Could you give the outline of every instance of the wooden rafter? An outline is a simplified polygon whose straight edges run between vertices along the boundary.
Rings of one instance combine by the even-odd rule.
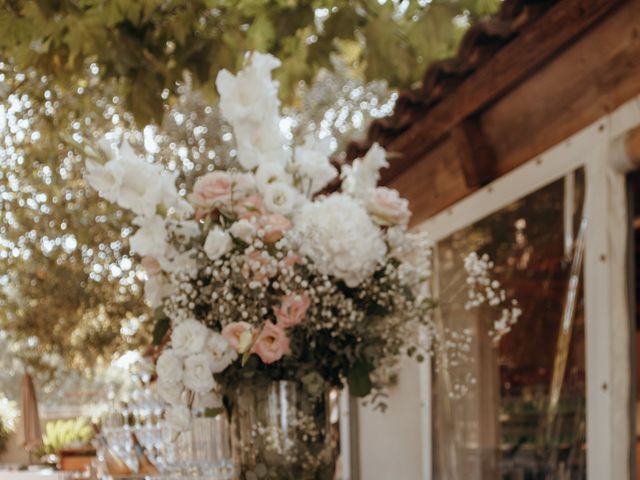
[[[500,50],[477,71],[431,109],[425,117],[417,122],[388,145],[388,150],[402,153],[402,157],[396,160],[383,174],[383,181],[388,183],[420,158],[423,154],[431,149],[447,134],[463,121],[506,93],[578,36],[625,0],[563,0],[557,2],[548,12],[523,31],[519,35]]]

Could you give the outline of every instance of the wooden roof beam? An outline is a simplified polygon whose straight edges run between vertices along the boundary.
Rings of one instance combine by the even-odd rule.
[[[387,146],[387,150],[401,153],[402,157],[393,162],[389,168],[383,172],[383,182],[388,183],[414,163],[468,117],[475,114],[505,94],[577,37],[625,0],[560,0],[545,14],[494,55],[490,60],[439,103],[430,110],[428,114]]]
[[[472,188],[479,188],[491,182],[495,177],[495,170],[496,158],[494,150],[488,141],[487,137],[484,133],[479,115],[474,115],[469,117],[453,128],[451,135],[452,139],[455,143],[467,187]]]

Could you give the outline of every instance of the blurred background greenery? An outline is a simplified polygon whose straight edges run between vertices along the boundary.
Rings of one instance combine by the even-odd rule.
[[[430,61],[453,55],[466,29],[474,21],[499,9],[500,0],[0,0],[0,355],[4,370],[0,382],[14,378],[13,371],[30,368],[44,384],[75,370],[83,378],[122,355],[148,343],[150,313],[141,298],[143,274],[128,253],[129,214],[103,202],[85,188],[82,178],[83,150],[108,131],[129,137],[139,152],[173,170],[180,170],[183,189],[193,177],[235,156],[232,133],[219,116],[213,79],[220,68],[239,69],[248,50],[271,52],[284,62],[278,71],[284,108],[283,130],[296,138],[310,130],[330,138],[338,153],[348,138],[358,135],[371,119],[391,113],[398,89],[416,86]]]

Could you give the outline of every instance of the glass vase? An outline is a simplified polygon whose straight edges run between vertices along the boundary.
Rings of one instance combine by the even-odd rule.
[[[329,391],[313,395],[308,393],[299,382],[287,381],[277,381],[260,385],[241,386],[231,399],[232,443],[240,480],[334,480],[337,456],[337,435],[331,427]]]

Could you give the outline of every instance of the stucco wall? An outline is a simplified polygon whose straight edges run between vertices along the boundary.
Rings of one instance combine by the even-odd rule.
[[[388,408],[385,413],[374,411],[371,406],[360,406],[359,413],[361,480],[419,480],[423,478],[422,469],[421,421],[420,410],[419,364],[412,360],[405,360],[401,366],[398,381],[389,391]]]

